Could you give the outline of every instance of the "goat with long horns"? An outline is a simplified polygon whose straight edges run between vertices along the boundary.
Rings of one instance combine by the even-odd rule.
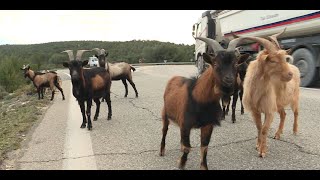
[[[184,169],[186,164],[188,155],[191,149],[190,140],[190,133],[193,128],[201,128],[201,159],[200,168],[207,170],[207,160],[206,158],[213,127],[220,124],[222,112],[220,102],[221,96],[229,96],[233,94],[234,90],[234,83],[236,76],[236,65],[239,63],[235,53],[236,44],[241,40],[241,38],[233,40],[229,43],[229,47],[225,50],[216,40],[199,37],[197,39],[204,41],[211,47],[214,53],[214,57],[206,53],[203,53],[204,60],[210,65],[199,78],[195,77],[190,79],[185,77],[179,76],[172,77],[168,82],[164,94],[164,105],[162,109],[162,119],[163,125],[162,132],[163,134],[160,147],[160,156],[164,156],[165,152],[165,141],[168,129],[169,123],[175,123],[180,127],[181,147],[182,155],[179,161],[179,168]]]
[[[96,110],[94,118],[94,121],[98,119],[100,108],[100,98],[105,98],[108,106],[108,120],[110,120],[112,115],[111,101],[110,96],[111,80],[109,72],[105,68],[99,67],[91,69],[85,69],[82,67],[88,64],[88,60],[81,61],[81,57],[83,53],[91,50],[78,50],[77,54],[75,59],[72,50],[66,50],[62,52],[68,53],[70,62],[64,62],[63,66],[69,68],[71,77],[73,95],[77,100],[79,104],[81,111],[83,119],[81,126],[81,128],[85,128],[88,120],[88,127],[87,125],[88,130],[92,130],[91,115],[91,111],[92,99],[96,104]],[[85,112],[85,102],[87,102],[87,109]]]

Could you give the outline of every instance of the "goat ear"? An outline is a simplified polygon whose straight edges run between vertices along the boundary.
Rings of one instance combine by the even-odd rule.
[[[266,60],[268,59],[268,54],[263,55],[261,56],[261,60],[265,61]]]
[[[206,53],[203,53],[203,57],[204,61],[210,64],[214,63],[213,62],[213,57],[210,55]]]
[[[240,64],[244,62],[249,58],[250,54],[246,53],[247,54],[240,55],[240,57],[238,61],[238,64]]]
[[[106,52],[105,54],[106,58],[108,56],[108,52]]]
[[[95,57],[98,58],[98,55],[96,54],[95,53]]]
[[[287,54],[291,55],[292,51],[291,47],[290,49],[288,49],[286,50]]]
[[[82,63],[82,66],[84,66],[88,64],[88,60],[84,60]]]
[[[67,62],[63,62],[63,66],[65,67],[69,67],[69,63]]]

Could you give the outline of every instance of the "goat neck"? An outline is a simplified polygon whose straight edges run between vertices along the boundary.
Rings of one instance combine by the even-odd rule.
[[[216,101],[220,98],[221,94],[220,88],[220,84],[215,78],[215,74],[214,70],[211,65],[197,80],[196,84],[192,93],[193,98],[197,101],[202,103],[206,103]]]
[[[35,76],[36,76],[34,71],[30,69],[29,68],[28,73],[26,76],[32,81],[34,80]]]

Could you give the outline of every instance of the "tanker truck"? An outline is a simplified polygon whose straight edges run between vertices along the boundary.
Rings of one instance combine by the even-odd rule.
[[[220,43],[224,48],[234,37],[232,33],[242,36],[249,36],[266,37],[279,32],[286,28],[286,31],[278,39],[279,43],[283,49],[291,49],[291,54],[294,60],[293,64],[299,68],[301,75],[301,82],[300,86],[305,87],[310,86],[319,80],[320,74],[319,68],[320,64],[320,10],[209,10],[202,13],[202,14],[198,21],[193,25],[192,32],[193,37],[205,37],[214,39]],[[203,72],[207,65],[202,58],[202,54],[205,52],[210,54],[211,49],[202,40],[195,40],[195,47],[194,58],[199,74]],[[246,41],[240,43],[239,49],[241,53],[249,53],[255,56],[259,51],[263,49],[258,43],[252,42],[246,40]]]

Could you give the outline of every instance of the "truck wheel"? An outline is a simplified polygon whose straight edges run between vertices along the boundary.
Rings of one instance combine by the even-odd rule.
[[[204,64],[205,66],[204,61],[202,56],[199,56],[197,59],[197,63],[198,75],[201,75],[203,73],[204,69]]]
[[[293,64],[299,68],[300,72],[301,83],[300,84],[301,87],[305,87],[311,85],[315,79],[316,69],[314,58],[314,57],[311,51],[305,48],[302,48],[295,50],[292,55],[294,60]]]

